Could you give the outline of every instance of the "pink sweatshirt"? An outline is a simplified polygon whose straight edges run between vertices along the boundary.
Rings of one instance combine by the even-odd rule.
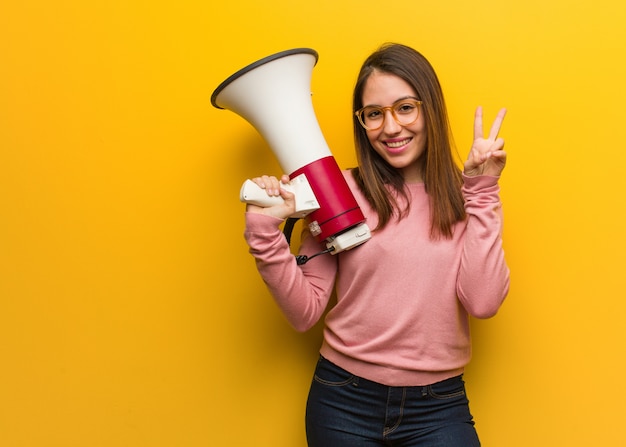
[[[327,359],[358,376],[390,386],[416,386],[430,384],[461,374],[471,355],[469,316],[485,319],[496,314],[508,291],[509,273],[502,247],[502,216],[497,177],[464,177],[463,191],[468,219],[455,225],[453,239],[430,240],[429,200],[423,184],[408,184],[411,200],[410,214],[401,220],[393,219],[384,229],[374,232],[370,240],[354,249],[334,255],[327,254],[316,257],[303,266],[298,266],[280,229],[281,219],[247,212],[245,236],[260,273],[280,308],[293,327],[300,331],[307,331],[322,317],[335,286],[337,302],[326,314],[321,354]],[[345,177],[371,228],[375,228],[378,218],[357,187],[351,174],[344,172]],[[324,249],[306,230],[299,253],[309,256]]]

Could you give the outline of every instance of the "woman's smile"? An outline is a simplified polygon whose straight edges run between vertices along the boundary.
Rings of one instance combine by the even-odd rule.
[[[403,138],[401,139],[393,139],[387,140],[384,142],[387,146],[389,148],[389,152],[396,153],[398,153],[402,151],[405,147],[405,146],[409,144],[412,139],[413,138]]]

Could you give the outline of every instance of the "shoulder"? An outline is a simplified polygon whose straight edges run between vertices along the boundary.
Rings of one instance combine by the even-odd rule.
[[[348,186],[352,192],[358,200],[365,198],[362,191],[355,176],[356,172],[355,172],[357,168],[352,168],[350,169],[346,169],[342,171],[343,176]]]
[[[342,172],[344,178],[350,187],[356,187],[356,181],[355,177],[354,172],[356,168],[352,168],[348,169],[343,169]]]
[[[343,170],[342,171],[343,176],[359,207],[366,217],[371,228],[373,228],[378,220],[378,216],[367,199],[358,182],[355,176],[355,168]]]

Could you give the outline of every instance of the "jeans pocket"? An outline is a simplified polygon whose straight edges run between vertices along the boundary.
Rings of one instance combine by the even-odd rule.
[[[321,357],[317,365],[314,376],[314,380],[319,383],[328,386],[339,387],[348,385],[354,382],[355,376],[347,371],[341,368],[322,357]]]
[[[437,399],[450,399],[465,396],[466,392],[464,382],[461,376],[457,376],[428,386],[428,393],[430,397]]]

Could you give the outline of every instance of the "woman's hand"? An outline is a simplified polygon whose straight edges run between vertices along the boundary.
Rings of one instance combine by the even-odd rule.
[[[259,213],[283,219],[285,219],[295,213],[295,201],[294,194],[282,188],[280,183],[287,184],[290,180],[288,175],[283,175],[279,181],[275,176],[263,176],[250,179],[267,193],[269,197],[282,196],[284,203],[269,207],[262,207],[251,204],[247,204],[246,209],[247,212]]]
[[[468,176],[477,176],[482,175],[495,176],[499,176],[504,168],[506,163],[506,152],[503,150],[504,146],[504,139],[497,137],[507,110],[502,108],[493,122],[488,138],[483,138],[482,107],[478,106],[476,110],[474,126],[474,141],[466,162],[464,165],[464,174]]]

